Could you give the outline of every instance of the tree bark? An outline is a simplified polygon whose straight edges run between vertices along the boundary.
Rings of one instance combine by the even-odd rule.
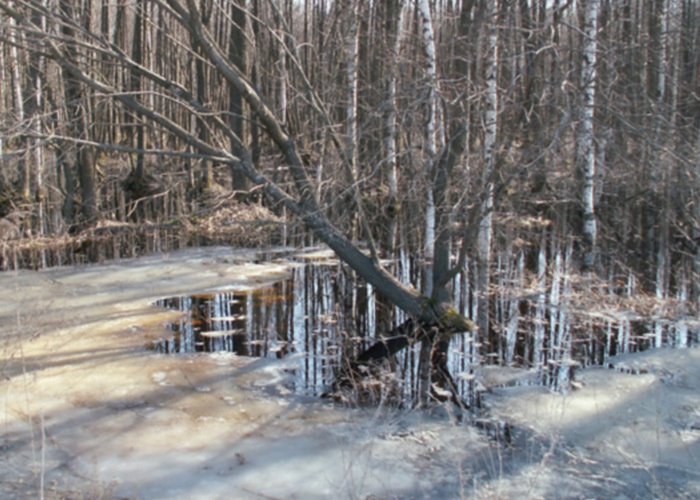
[[[398,61],[402,30],[404,6],[404,0],[391,0],[386,2],[384,13],[385,36],[388,41],[386,80],[386,112],[384,120],[384,142],[388,190],[388,197],[385,210],[389,223],[386,233],[384,245],[388,255],[394,255],[396,248],[398,214],[400,210],[400,203],[398,185],[398,157],[396,140],[397,130],[397,102],[396,91],[398,75]]]
[[[158,111],[147,107],[132,96],[98,79],[99,75],[86,72],[62,45],[58,45],[52,38],[41,34],[32,23],[0,3],[0,9],[13,16],[41,39],[49,55],[60,64],[69,81],[86,86],[103,95],[111,96],[125,106],[161,127],[211,159],[240,168],[251,181],[262,188],[272,200],[280,203],[294,214],[364,280],[373,286],[376,291],[403,311],[425,331],[436,330],[447,333],[465,332],[473,328],[472,322],[454,310],[449,300],[426,297],[414,288],[401,282],[381,266],[375,255],[368,256],[332,225],[320,209],[315,189],[310,180],[293,138],[267,105],[261,96],[240,71],[217,46],[203,23],[195,0],[188,0],[186,5],[179,0],[168,0],[167,4],[201,49],[201,54],[226,84],[234,88],[243,98],[254,113],[262,129],[279,151],[289,169],[294,187],[294,191],[287,191],[264,176],[252,162],[250,152],[225,122],[173,82],[165,79],[128,59],[123,53],[114,53],[115,60],[128,67],[138,69],[143,78],[148,78],[170,96],[182,100],[201,117],[206,116],[211,126],[235,141],[235,148],[240,152],[237,156],[207,136],[207,140],[180,126]],[[109,46],[103,46],[103,50],[110,50]]]
[[[95,166],[95,157],[91,147],[86,145],[80,145],[74,155],[67,156],[74,158],[80,186],[81,200],[81,211],[87,223],[93,223],[98,218],[97,201],[97,184]],[[71,137],[86,138],[90,135],[87,127],[86,100],[85,90],[79,79],[68,70],[64,76],[65,99],[67,114],[67,123]],[[65,61],[71,64],[77,64],[78,58],[78,51],[72,44],[68,44],[64,55]],[[71,0],[61,0],[60,7],[63,14],[68,20],[73,20],[75,15]],[[75,35],[74,28],[68,23],[63,23],[62,28],[62,35],[71,40]],[[74,148],[74,145],[67,145],[68,148]]]
[[[581,209],[582,270],[587,271],[593,270],[595,266],[597,231],[595,200],[596,158],[594,139],[594,125],[596,94],[596,65],[597,21],[599,6],[599,0],[585,0],[584,5],[584,23],[583,30],[584,36],[582,52],[581,77],[581,99],[580,120],[577,134],[576,161],[581,183],[580,199]]]
[[[238,0],[231,3],[231,19],[232,23],[229,44],[229,57],[232,63],[242,74],[246,75],[246,67],[247,39],[246,35],[247,15],[244,0]],[[243,97],[234,89],[230,87],[229,96],[230,124],[232,132],[243,142],[245,141],[244,114]],[[232,171],[232,189],[238,193],[247,193],[249,189],[247,177],[238,169],[234,167]],[[237,154],[235,141],[231,141],[232,151]]]
[[[433,289],[433,270],[435,254],[436,222],[436,215],[435,194],[433,188],[434,163],[437,158],[438,145],[438,119],[439,111],[436,49],[431,10],[428,0],[418,0],[417,7],[420,12],[421,21],[422,43],[425,60],[425,73],[427,82],[425,89],[426,96],[425,101],[427,123],[426,132],[426,152],[428,156],[428,165],[424,174],[426,179],[426,203],[425,230],[423,254],[425,262],[423,268],[423,293],[427,296],[431,296]],[[425,357],[427,353],[424,349],[423,356]]]
[[[25,104],[23,80],[21,70],[25,65],[20,62],[18,47],[20,43],[17,36],[15,27],[17,22],[14,18],[10,17],[8,20],[9,27],[8,34],[8,38],[10,45],[10,53],[11,83],[14,106],[14,111],[17,122],[23,127],[25,126]],[[29,200],[30,196],[30,164],[24,156],[19,162],[19,173],[21,181],[21,196],[25,202]],[[9,9],[14,7],[12,0],[8,4]]]
[[[132,50],[132,59],[137,65],[141,65],[143,61],[143,18],[145,14],[144,9],[145,4],[142,0],[135,4]],[[140,116],[135,113],[134,118],[135,124],[133,128],[134,132],[132,139],[135,147],[139,150],[143,151],[144,147],[144,133],[143,126],[138,123]],[[129,86],[131,92],[138,96],[141,91],[141,82],[140,73],[135,70],[131,70]],[[137,153],[134,167],[136,179],[143,179],[145,174],[144,165],[144,157],[143,153]]]
[[[497,135],[498,117],[498,9],[499,4],[497,0],[487,2],[486,18],[487,24],[484,69],[484,84],[485,88],[483,108],[484,112],[483,153],[483,180],[484,192],[477,241],[477,290],[479,302],[477,324],[483,338],[489,338],[490,292],[491,243],[493,227],[494,193],[495,186],[494,182],[495,148]]]

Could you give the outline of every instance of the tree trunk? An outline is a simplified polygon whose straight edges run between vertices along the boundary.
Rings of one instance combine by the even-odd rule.
[[[487,25],[484,71],[484,83],[485,87],[483,107],[484,111],[483,154],[483,182],[484,190],[480,222],[478,227],[477,246],[477,291],[479,304],[477,322],[482,338],[490,339],[490,326],[489,322],[490,308],[490,290],[491,243],[493,228],[495,147],[497,135],[498,115],[498,12],[499,1],[495,0],[487,3],[486,17]]]
[[[10,45],[10,54],[11,82],[14,105],[14,111],[17,122],[23,127],[25,126],[25,104],[23,82],[21,70],[25,65],[20,61],[18,48],[20,40],[18,40],[15,26],[17,22],[12,16],[8,20],[9,27],[8,34],[8,38]],[[21,196],[25,202],[29,200],[30,196],[30,164],[24,156],[19,161],[19,173],[21,181]],[[9,1],[8,7],[13,8],[13,2]]]
[[[201,56],[203,56],[202,51],[197,40],[193,38],[192,42],[197,56],[194,68],[198,102],[205,103],[207,98],[207,78],[205,62]],[[212,162],[206,159],[202,159],[200,168],[199,189],[201,193],[205,193],[215,185]],[[195,122],[196,133],[201,142],[207,143],[208,138],[208,132],[204,117],[197,115]],[[201,14],[201,20],[205,27],[209,23],[209,14],[206,0],[200,0],[200,5],[199,10]]]
[[[346,76],[347,80],[346,119],[346,154],[350,164],[352,175],[351,183],[359,178],[358,165],[358,132],[357,128],[358,112],[359,42],[359,33],[358,20],[360,8],[360,0],[348,0],[345,6],[348,26],[348,31],[346,37]]]
[[[94,222],[98,218],[97,201],[97,187],[95,165],[95,158],[90,146],[86,145],[79,145],[74,155],[68,155],[67,158],[74,158],[80,184],[81,202],[81,210],[87,224]],[[89,132],[86,126],[87,122],[86,109],[87,104],[83,86],[79,77],[66,70],[64,74],[64,87],[68,130],[71,137],[88,139]],[[63,14],[68,19],[76,19],[71,0],[61,0],[60,7]],[[76,48],[68,43],[64,56],[65,60],[71,64],[77,64],[78,56]],[[69,39],[73,38],[75,34],[74,30],[70,24],[64,23],[62,27],[62,35]],[[69,149],[74,149],[75,145],[66,145]]]
[[[29,66],[28,79],[29,98],[26,107],[26,115],[33,138],[27,142],[32,152],[32,161],[26,164],[33,166],[34,195],[31,201],[35,202],[35,216],[36,222],[31,232],[42,237],[45,233],[45,212],[44,208],[46,201],[44,184],[45,150],[41,143],[41,139],[43,132],[43,125],[45,113],[44,106],[44,86],[43,75],[46,74],[45,59],[40,52],[32,55]],[[43,16],[35,14],[35,23],[46,29],[46,22]],[[27,178],[24,182],[27,195],[31,193],[31,179]],[[41,253],[42,266],[45,264],[45,254],[42,248]],[[30,177],[32,168],[26,168],[26,175]]]
[[[691,199],[693,220],[691,228],[692,245],[694,246],[694,253],[692,261],[692,268],[693,272],[692,281],[692,290],[691,301],[696,311],[700,311],[700,128],[696,131],[697,137],[695,147],[695,154],[693,169],[694,174],[692,178],[694,186]]]
[[[581,182],[581,231],[582,259],[581,266],[583,271],[591,271],[595,268],[597,228],[595,206],[596,155],[595,150],[593,122],[595,115],[596,81],[596,47],[597,41],[599,0],[586,0],[584,7],[583,31],[584,35],[581,62],[581,104],[579,125],[576,142],[576,162]]]
[[[396,248],[398,214],[400,210],[400,203],[398,187],[398,164],[396,138],[397,130],[397,102],[396,93],[398,65],[397,61],[399,54],[403,20],[404,0],[391,0],[386,2],[385,9],[384,23],[386,27],[385,35],[388,40],[386,79],[387,77],[386,98],[387,111],[385,115],[384,132],[384,145],[385,149],[388,192],[388,199],[386,200],[385,211],[389,221],[384,244],[386,250],[389,255],[394,255]]]
[[[430,7],[428,0],[418,0],[417,7],[420,12],[421,20],[422,41],[425,60],[425,73],[427,82],[425,92],[426,96],[425,100],[427,124],[426,131],[426,152],[428,156],[428,167],[425,172],[426,184],[426,201],[425,230],[423,254],[424,261],[422,282],[423,292],[426,296],[432,296],[433,278],[433,271],[435,252],[436,210],[433,188],[434,163],[437,159],[438,143],[438,88],[435,38]],[[423,356],[428,353],[424,349]]]
[[[143,61],[143,18],[145,15],[144,8],[145,4],[142,0],[138,0],[135,6],[132,48],[132,58],[136,65],[141,65]],[[133,129],[135,133],[132,135],[133,144],[139,152],[136,155],[136,159],[134,167],[136,179],[144,179],[144,155],[142,151],[144,150],[144,127],[138,123],[140,119],[139,115],[135,113],[134,118],[135,123]],[[129,86],[131,92],[138,96],[141,91],[141,82],[140,73],[133,69],[130,73],[130,79]]]
[[[251,181],[262,188],[272,200],[282,205],[294,214],[364,280],[373,286],[374,290],[406,313],[425,332],[436,331],[447,334],[472,330],[472,323],[454,310],[449,300],[442,296],[429,298],[414,288],[401,282],[381,266],[376,254],[368,256],[332,225],[320,208],[316,195],[317,191],[312,184],[293,138],[267,105],[259,93],[216,45],[204,24],[195,0],[187,0],[186,6],[179,0],[168,0],[168,4],[201,50],[201,54],[225,84],[232,86],[243,97],[270,141],[275,145],[290,173],[293,189],[276,184],[260,172],[252,162],[250,152],[219,115],[210,111],[176,83],[144,68],[139,68],[143,78],[148,78],[171,96],[184,102],[198,113],[198,117],[206,117],[208,125],[229,140],[236,141],[235,146],[240,153],[236,155],[208,135],[206,139],[174,122],[158,110],[147,107],[133,96],[99,80],[99,74],[90,73],[80,66],[80,62],[71,57],[64,44],[58,45],[51,37],[39,35],[47,53],[61,65],[68,82],[84,85],[101,94],[111,96],[122,104],[165,130],[206,157],[223,164],[237,165]],[[436,172],[454,162],[451,148],[444,148],[440,158],[452,158],[451,162],[438,161],[433,168]],[[122,54],[115,54],[115,59],[132,68],[137,67]],[[36,31],[31,23],[18,16],[29,30]],[[0,9],[14,16],[15,12],[0,3]]]
[[[247,17],[245,1],[237,0],[231,4],[231,32],[229,42],[229,57],[232,63],[242,74],[246,74],[247,39],[246,34]],[[241,142],[245,141],[243,97],[234,89],[230,87],[229,96],[230,125],[233,133],[237,135]],[[232,187],[235,193],[247,193],[249,189],[248,179],[241,171],[234,167],[232,171]],[[237,154],[235,141],[231,142],[232,151]]]
[[[442,148],[441,138],[445,135],[439,132],[439,93],[437,73],[437,60],[435,38],[431,10],[428,0],[418,0],[417,7],[420,12],[422,39],[425,61],[426,86],[425,91],[426,96],[425,101],[427,123],[425,140],[427,157],[427,167],[425,172],[426,186],[426,201],[425,230],[423,250],[423,263],[422,290],[423,294],[430,297],[434,295],[434,273],[436,242],[436,205],[434,180],[437,168],[437,157],[438,147]],[[427,335],[421,344],[419,372],[420,376],[419,391],[420,403],[427,404],[432,387],[431,378],[431,363],[434,335]]]

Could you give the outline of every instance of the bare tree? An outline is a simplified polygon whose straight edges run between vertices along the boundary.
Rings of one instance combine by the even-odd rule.
[[[22,203],[37,215],[37,195],[48,193],[39,206],[49,211],[64,201],[63,217],[55,212],[55,228],[72,223],[73,203],[81,202],[82,222],[108,216],[126,220],[124,169],[158,174],[169,184],[161,207],[150,192],[149,208],[176,207],[129,215],[132,223],[160,216],[169,220],[207,205],[193,187],[195,170],[208,180],[233,177],[233,189],[266,192],[261,202],[283,217],[293,213],[320,240],[325,242],[384,298],[409,314],[388,306],[384,326],[396,329],[397,339],[359,357],[386,356],[416,341],[423,341],[423,400],[436,384],[450,386],[446,362],[449,332],[472,326],[450,307],[459,285],[459,310],[474,316],[479,325],[469,356],[527,364],[548,363],[568,321],[547,312],[551,302],[564,300],[560,289],[570,265],[569,242],[575,240],[588,280],[625,279],[633,290],[638,277],[656,301],[684,297],[687,289],[697,299],[698,243],[696,171],[699,56],[692,49],[700,38],[697,3],[666,0],[627,0],[623,2],[519,0],[515,2],[440,1],[293,0],[152,0],[101,2],[14,0],[0,3],[0,55],[4,80],[0,85],[2,145],[0,216],[12,210],[11,203]],[[380,264],[379,255],[390,257],[396,248],[411,259],[411,276],[390,273]],[[537,300],[515,291],[535,282]],[[98,176],[94,156],[106,161],[106,177]],[[30,217],[32,235],[41,217]],[[667,339],[661,325],[656,340]]]
[[[87,221],[94,221],[98,216],[97,193],[95,162],[95,154],[92,147],[84,143],[76,148],[72,156],[78,175],[80,186],[82,214]],[[69,129],[69,136],[84,141],[90,141],[90,133],[88,128],[87,97],[83,83],[67,70],[64,74],[64,82],[67,122]],[[80,19],[80,13],[76,12],[71,1],[63,0],[60,3],[61,14],[65,17],[66,21],[60,24],[61,28],[61,34],[69,40],[75,39],[78,26],[76,19]],[[78,44],[67,44],[63,55],[70,64],[79,64],[81,57]],[[40,30],[41,26],[32,23]],[[68,70],[64,65],[63,69]]]
[[[123,105],[166,130],[194,148],[205,158],[236,166],[254,183],[262,187],[272,199],[284,205],[323,241],[345,262],[389,300],[402,309],[427,331],[434,327],[446,332],[465,331],[471,329],[471,322],[456,312],[448,300],[432,300],[399,281],[382,267],[376,258],[366,255],[337,230],[322,214],[303,161],[297,151],[295,142],[254,87],[216,44],[203,21],[200,10],[194,1],[167,0],[171,13],[201,47],[201,54],[226,82],[240,93],[254,112],[264,131],[279,150],[290,170],[294,183],[294,193],[273,182],[256,169],[251,160],[250,152],[231,131],[228,125],[177,84],[146,69],[124,54],[116,51],[97,36],[92,39],[102,52],[110,52],[115,61],[128,67],[157,84],[172,97],[183,100],[197,115],[237,144],[239,155],[235,155],[217,141],[194,134],[178,125],[156,110],[148,108],[127,92],[122,91],[99,79],[99,75],[91,75],[66,49],[79,41],[65,33],[66,44],[59,45],[30,20],[9,5],[0,6],[1,10],[15,19],[36,41],[44,46],[48,56],[60,64],[67,77],[89,87],[92,91],[116,99]],[[51,23],[62,23],[61,18],[49,12]],[[25,4],[34,9],[41,9],[34,0],[27,0]]]
[[[582,94],[579,126],[577,140],[576,160],[581,180],[581,200],[582,220],[581,231],[583,251],[582,268],[586,270],[593,270],[595,263],[597,228],[595,206],[596,155],[594,137],[594,120],[596,99],[596,74],[597,22],[599,7],[599,0],[588,0],[584,2],[583,53],[581,68],[581,90]]]
[[[487,335],[489,331],[489,299],[491,252],[491,245],[493,230],[494,192],[495,187],[494,174],[496,158],[496,143],[498,128],[498,24],[499,2],[495,0],[487,3],[487,8],[485,13],[486,23],[486,32],[484,64],[484,84],[485,88],[483,100],[484,115],[483,120],[483,171],[484,193],[477,240],[477,252],[478,270],[477,284],[479,299],[479,304],[477,324],[483,335]]]
[[[231,2],[231,19],[232,23],[228,49],[231,62],[244,75],[247,71],[247,37],[246,33],[247,19],[247,14],[244,1]],[[243,97],[232,87],[229,94],[230,104],[230,116],[232,132],[243,142],[245,139]],[[232,172],[232,186],[234,191],[245,192],[249,189],[247,178],[239,170],[234,168]],[[235,153],[236,141],[232,141],[231,148]]]
[[[396,141],[397,135],[397,104],[396,91],[398,76],[398,61],[404,15],[404,0],[392,0],[384,3],[384,22],[387,31],[386,35],[388,46],[387,54],[386,87],[386,111],[384,119],[384,140],[385,156],[388,184],[388,199],[386,205],[386,209],[389,220],[389,226],[387,230],[385,247],[393,255],[396,249],[397,229],[397,215],[400,210],[398,174],[398,154]]]

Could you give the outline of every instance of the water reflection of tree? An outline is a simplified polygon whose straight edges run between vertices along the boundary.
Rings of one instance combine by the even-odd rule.
[[[573,2],[358,2],[288,2],[289,10],[278,11],[276,2],[252,2],[250,13],[229,3],[168,0],[161,2],[108,3],[27,0],[0,3],[4,19],[0,56],[13,64],[0,66],[11,81],[0,86],[1,100],[18,118],[1,137],[3,160],[22,173],[23,189],[33,175],[35,194],[22,189],[22,203],[38,205],[36,221],[27,220],[41,235],[48,224],[61,231],[80,200],[86,220],[94,219],[96,204],[109,202],[109,217],[125,219],[124,186],[112,179],[98,201],[94,184],[99,158],[84,157],[84,179],[77,179],[76,163],[59,150],[53,190],[45,190],[43,161],[30,166],[29,150],[41,159],[42,145],[119,152],[140,173],[149,154],[162,172],[182,177],[183,191],[145,190],[143,196],[163,196],[176,206],[196,205],[193,196],[218,200],[210,173],[214,166],[225,168],[240,188],[242,173],[278,212],[293,214],[358,274],[384,306],[381,322],[385,333],[403,336],[392,345],[424,343],[423,367],[432,366],[435,380],[451,386],[445,364],[445,338],[474,329],[467,316],[479,319],[480,348],[490,361],[549,368],[575,351],[569,335],[571,304],[553,292],[577,270],[581,241],[592,248],[607,244],[610,287],[636,273],[661,301],[686,301],[685,314],[696,310],[699,289],[692,277],[700,268],[697,222],[686,214],[697,211],[697,128],[691,121],[696,61],[688,54],[697,30],[693,3],[625,2],[602,9],[599,32],[601,43],[579,35],[579,18]],[[569,179],[576,106],[586,122],[608,130],[585,130],[586,165],[610,163],[608,175],[621,177],[600,190],[603,180],[587,171],[585,183]],[[509,297],[491,285],[520,260],[531,275],[533,300]],[[660,321],[663,310],[652,320],[654,346],[673,341],[685,346],[694,334]],[[407,277],[379,261],[396,249],[413,252],[421,271]],[[468,294],[469,304],[452,308],[456,277],[468,273],[478,286]],[[348,287],[342,309],[351,312],[344,331],[353,333],[361,326],[350,321],[362,305],[353,300],[354,287]],[[249,25],[256,57],[249,67],[238,43]],[[169,203],[154,203],[140,215],[167,218]],[[610,319],[626,344],[631,339],[627,317]],[[597,72],[592,52],[604,46],[611,52]],[[667,61],[680,60],[672,90]],[[584,191],[590,204],[581,208],[571,195]],[[590,232],[595,218],[605,215],[600,234]],[[177,174],[168,171],[164,158],[178,160]],[[429,370],[423,370],[424,388],[432,388]],[[520,309],[531,314],[520,331]],[[574,223],[582,209],[587,225]],[[570,81],[580,66],[580,79],[597,81]],[[400,22],[404,13],[412,14],[411,23]],[[527,336],[520,349],[512,339]],[[303,5],[303,23],[295,9]],[[65,216],[56,211],[65,200]],[[602,286],[585,282],[580,289]],[[612,302],[627,294],[614,292]],[[556,258],[565,263],[555,272]],[[361,249],[355,237],[368,243]],[[499,252],[490,252],[498,239]]]

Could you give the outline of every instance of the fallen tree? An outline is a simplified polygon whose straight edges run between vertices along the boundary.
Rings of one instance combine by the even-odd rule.
[[[222,81],[243,98],[253,112],[259,125],[281,154],[293,180],[293,189],[275,183],[255,166],[250,150],[228,123],[189,92],[186,87],[147,68],[100,34],[88,31],[73,18],[69,0],[61,0],[58,10],[47,8],[41,0],[24,0],[0,5],[0,11],[14,19],[28,46],[57,62],[65,81],[88,90],[96,96],[116,100],[142,119],[176,137],[204,159],[230,165],[263,190],[269,198],[284,206],[386,300],[404,311],[410,320],[397,329],[393,339],[383,340],[360,355],[355,364],[388,357],[418,341],[430,346],[433,382],[439,385],[449,385],[451,379],[446,367],[446,338],[456,333],[471,331],[474,327],[472,321],[457,312],[451,302],[448,284],[461,268],[464,255],[452,265],[450,248],[453,236],[448,229],[450,212],[446,198],[451,173],[463,154],[465,146],[465,124],[455,121],[450,137],[429,166],[437,232],[432,250],[430,293],[426,294],[400,281],[381,265],[377,251],[370,240],[369,256],[337,229],[324,214],[316,195],[317,189],[308,176],[307,167],[297,149],[294,138],[266,104],[260,93],[217,44],[207,28],[195,0],[168,0],[158,3],[159,7],[187,31],[198,54],[215,69]],[[180,104],[217,134],[198,135],[180,126],[160,111],[145,104],[136,93],[115,86],[90,69],[89,59],[78,54],[89,50],[142,80],[147,80],[162,93]],[[84,138],[74,138],[86,147],[111,148],[110,144],[85,144]],[[354,188],[355,204],[361,216],[359,193]],[[230,147],[223,147],[217,136],[227,139]],[[149,153],[139,148],[138,154]]]

